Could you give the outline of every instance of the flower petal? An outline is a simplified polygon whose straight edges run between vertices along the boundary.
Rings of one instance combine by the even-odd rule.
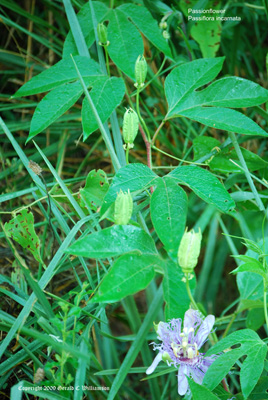
[[[201,385],[205,374],[198,368],[192,368],[191,370],[191,374],[194,381],[197,383]]]
[[[179,395],[183,396],[187,392],[188,386],[188,381],[186,375],[188,376],[189,375],[188,366],[186,365],[180,365],[179,371],[178,374],[178,391]]]
[[[155,369],[159,363],[162,359],[162,352],[159,352],[155,358],[154,358],[153,362],[150,367],[148,367],[147,371],[146,369],[146,374],[148,375],[154,372]]]
[[[202,322],[202,318],[201,320],[199,311],[191,309],[187,310],[184,316],[184,320],[183,327],[188,329],[192,328],[196,329]]]
[[[200,349],[206,340],[215,322],[215,317],[212,315],[208,315],[203,322],[198,331],[195,338],[195,342],[197,343],[198,349]]]

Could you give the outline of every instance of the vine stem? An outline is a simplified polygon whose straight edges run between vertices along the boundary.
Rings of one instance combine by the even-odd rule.
[[[159,132],[163,126],[166,121],[164,120],[163,119],[159,126],[155,132],[155,133],[152,139],[151,144],[153,146],[157,136]]]
[[[151,151],[151,144],[148,140],[144,131],[141,125],[139,123],[139,129],[143,138],[146,147],[147,159],[147,164],[150,169],[152,169]]]

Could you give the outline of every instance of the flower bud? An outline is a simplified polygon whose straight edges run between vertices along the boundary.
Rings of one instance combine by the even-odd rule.
[[[108,44],[107,39],[107,30],[106,26],[102,23],[99,23],[97,26],[97,32],[99,40],[99,44],[102,45],[106,45]]]
[[[170,35],[168,31],[167,30],[163,30],[162,34],[165,40],[166,38],[167,40],[170,39]]]
[[[135,86],[139,88],[143,86],[144,86],[144,82],[147,74],[147,63],[143,55],[139,55],[137,59],[135,65],[135,77],[136,81]]]
[[[159,28],[162,29],[166,29],[167,27],[167,22],[165,21],[161,21],[159,24]]]
[[[191,273],[197,264],[198,259],[200,252],[202,236],[200,227],[198,233],[193,230],[187,233],[187,228],[181,240],[178,252],[178,262],[182,270],[186,274]]]
[[[121,189],[117,196],[115,203],[115,210],[114,215],[115,223],[118,225],[127,225],[131,217],[133,209],[133,201],[129,191],[128,189],[128,192],[123,192]]]
[[[129,148],[133,147],[133,144],[138,132],[139,120],[138,116],[134,110],[130,108],[130,109],[126,110],[123,121],[123,138],[125,143],[129,145]]]

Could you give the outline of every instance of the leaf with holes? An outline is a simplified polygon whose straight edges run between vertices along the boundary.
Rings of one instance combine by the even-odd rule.
[[[32,212],[24,209],[17,213],[15,217],[11,220],[5,224],[5,229],[9,237],[16,241],[24,248],[30,251],[38,262],[41,262],[40,249],[40,242],[38,237],[35,232],[34,225],[34,218]]]
[[[176,180],[179,184],[188,186],[201,198],[208,203],[213,205],[223,212],[226,212],[235,207],[235,204],[230,195],[225,188],[215,176],[208,171],[199,167],[195,166],[182,166],[175,169],[170,173],[167,176]]]
[[[87,177],[85,187],[82,189],[80,189],[80,195],[82,200],[83,206],[91,209],[95,211],[101,206],[105,195],[109,189],[109,185],[107,177],[105,172],[101,170],[93,170],[89,172]]]
[[[221,69],[224,59],[223,57],[212,59],[201,59],[186,63],[174,69],[167,77],[165,83],[165,91],[168,104],[168,112],[165,119],[184,116],[214,128],[228,130],[242,134],[267,136],[268,134],[254,122],[243,114],[228,108],[239,108],[260,105],[268,100],[268,91],[257,84],[248,80],[236,77],[228,77],[215,81],[203,90],[197,90],[210,82],[217,76]]]
[[[236,361],[245,356],[247,357],[243,362],[240,372],[240,380],[242,392],[245,398],[248,397],[256,385],[264,368],[264,362],[267,352],[267,345],[259,337],[256,332],[248,329],[244,329],[233,333],[221,340],[210,349],[206,354],[207,355],[217,354],[239,343],[241,346],[225,353],[220,355],[209,368],[202,383],[211,390],[215,388],[227,374]]]

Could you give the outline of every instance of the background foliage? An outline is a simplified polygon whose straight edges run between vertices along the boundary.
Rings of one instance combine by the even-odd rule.
[[[3,398],[17,399],[23,394],[17,387],[38,385],[38,371],[49,390],[38,390],[34,393],[41,398],[173,399],[178,397],[176,376],[163,365],[158,378],[141,381],[154,356],[147,344],[156,339],[152,322],[182,316],[191,304],[175,254],[185,227],[201,229],[203,236],[201,254],[190,287],[203,313],[216,315],[216,334],[221,341],[215,345],[215,353],[241,342],[241,347],[225,354],[225,364],[219,361],[218,372],[209,371],[202,388],[190,381],[193,398],[228,398],[219,382],[232,369],[228,379],[231,393],[238,398],[267,398],[266,327],[265,321],[263,280],[267,278],[258,263],[259,256],[267,253],[267,222],[263,222],[267,203],[267,78],[266,65],[267,43],[267,11],[265,2],[180,1],[129,1],[29,1],[21,2],[0,0],[2,32],[1,43],[1,165],[0,176],[1,226],[0,239],[1,263],[0,286],[1,300],[0,390]],[[121,132],[125,107],[137,108],[142,128],[129,155],[130,164],[126,165]],[[119,189],[129,190],[135,201],[130,225],[114,225],[114,202]],[[225,16],[239,16],[242,21],[198,22],[188,21],[188,8],[226,9]],[[140,92],[135,86],[135,60],[143,53],[149,66],[145,86]],[[109,45],[106,49],[98,44],[96,26],[103,21],[107,24]],[[84,385],[110,387],[109,391],[82,391]],[[29,167],[29,160],[39,163],[43,171],[38,176]],[[81,389],[65,391],[59,388],[76,386]],[[23,397],[33,399],[31,392],[26,390]],[[237,275],[229,274],[237,267]],[[90,107],[89,97],[95,106]],[[245,248],[242,237],[247,239]]]

